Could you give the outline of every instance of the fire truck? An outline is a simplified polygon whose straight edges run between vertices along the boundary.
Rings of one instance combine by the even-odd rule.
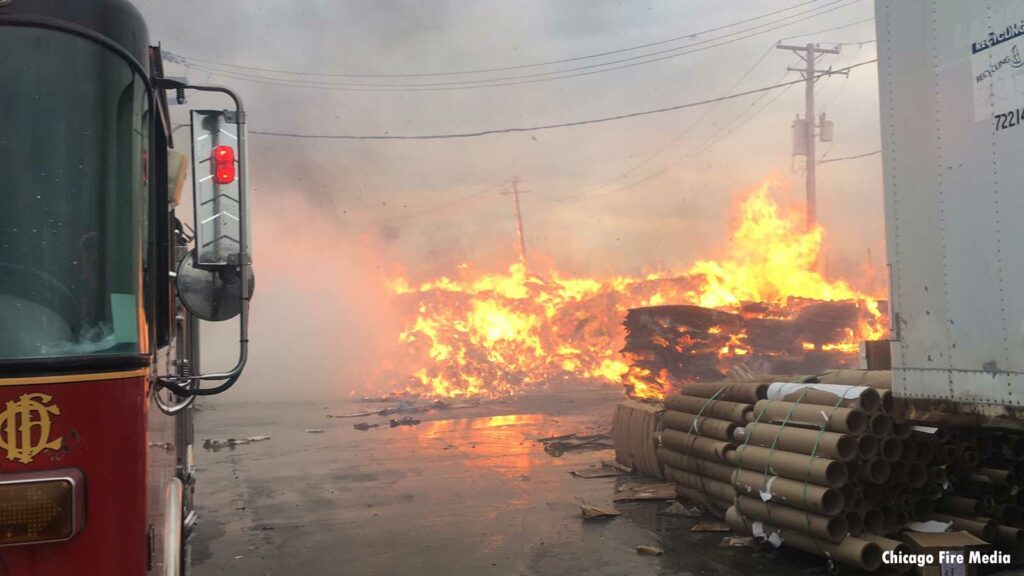
[[[239,379],[247,360],[248,308],[253,285],[246,188],[245,111],[240,97],[227,88],[189,85],[184,79],[165,77],[159,48],[150,46],[146,24],[137,10],[125,0],[0,0],[0,213],[0,575],[179,575],[188,571],[188,537],[196,522],[194,509],[193,400],[227,390]],[[239,326],[239,351],[231,370],[205,374],[200,367],[199,323],[232,320]],[[190,110],[190,135],[176,146],[168,109],[198,92],[216,107]],[[188,173],[193,173],[191,207],[182,198]]]

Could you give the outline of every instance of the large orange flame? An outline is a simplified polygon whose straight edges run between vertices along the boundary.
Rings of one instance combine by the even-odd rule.
[[[408,312],[407,328],[397,337],[400,345],[386,363],[387,373],[410,393],[435,397],[505,397],[533,388],[573,381],[600,381],[626,384],[636,396],[657,396],[664,393],[664,374],[649,374],[626,363],[618,352],[623,346],[622,318],[629,308],[667,304],[687,304],[762,317],[788,317],[804,303],[818,301],[850,301],[863,311],[855,329],[847,329],[836,342],[803,342],[803,348],[855,357],[859,341],[884,337],[886,324],[876,298],[863,293],[846,281],[825,278],[816,268],[825,232],[818,226],[807,232],[797,214],[784,213],[770,195],[768,182],[748,193],[741,204],[730,247],[724,259],[698,261],[685,273],[652,274],[644,277],[585,278],[564,276],[553,270],[543,275],[530,273],[518,262],[499,275],[478,273],[469,265],[461,265],[455,278],[444,277],[414,286],[402,277],[392,282],[395,295]],[[756,353],[742,332],[720,335],[719,357],[741,358]],[[754,313],[745,304],[763,303]]]

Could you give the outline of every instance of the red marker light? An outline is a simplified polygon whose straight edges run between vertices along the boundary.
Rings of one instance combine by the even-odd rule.
[[[235,177],[235,157],[233,148],[225,145],[221,145],[214,148],[211,155],[211,163],[215,180],[219,184],[228,184],[234,181]]]

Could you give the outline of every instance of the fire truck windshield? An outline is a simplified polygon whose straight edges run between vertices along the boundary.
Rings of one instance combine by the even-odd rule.
[[[146,205],[148,129],[148,102],[145,84],[121,56],[87,39],[51,29],[4,27],[0,44],[0,152],[0,361],[26,359],[139,354],[142,317],[140,298]]]

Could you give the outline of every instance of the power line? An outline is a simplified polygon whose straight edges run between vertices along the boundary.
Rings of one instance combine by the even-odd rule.
[[[835,162],[858,159],[871,156],[882,153],[881,149],[874,151],[856,155],[837,158],[827,159],[823,159],[818,162],[819,165],[828,163]]]
[[[861,24],[874,21],[875,17],[871,17],[858,21],[815,32],[793,36],[783,39],[785,41],[831,32],[848,28]],[[846,45],[841,43],[838,45]]]
[[[738,129],[746,124],[756,117],[769,107],[789,90],[795,84],[790,84],[766,101],[764,105],[755,110],[744,118],[736,118],[733,123],[727,124],[718,132],[709,139],[709,141],[683,157],[685,159],[695,157],[703,153],[732,134]],[[752,109],[768,93],[764,93],[762,97],[754,101],[742,114]]]
[[[554,200],[561,201],[582,197],[606,187],[612,183],[627,177],[631,173],[645,165],[673,146],[715,110],[722,101],[718,101],[709,107],[670,141],[638,163],[608,181],[578,193],[562,196]],[[764,60],[774,50],[774,43],[744,72],[730,88],[726,95],[732,95],[739,86]],[[777,80],[782,80],[783,76]]]
[[[250,134],[278,137],[313,139],[378,140],[424,140],[466,138],[497,134],[528,132],[600,123],[667,112],[700,106],[724,100],[728,100],[768,91],[804,82],[804,78],[788,82],[776,84],[720,97],[661,108],[592,119],[527,127],[515,127],[483,130],[472,132],[420,135],[396,135],[386,134],[364,135],[326,134],[307,134],[252,130]],[[818,77],[844,70],[850,70],[878,61],[873,59],[851,65],[841,69],[816,75]]]
[[[605,188],[614,182],[624,178],[634,171],[648,163],[676,143],[712,112],[716,109],[719,103],[715,103],[691,123],[679,134],[668,143],[625,171],[603,183],[580,192],[555,198],[555,202],[585,197],[595,191]],[[762,112],[791,87],[786,87],[762,107],[741,122],[730,128],[731,122],[726,124],[709,138],[707,143],[671,163],[668,167],[653,174],[652,177],[659,176],[681,160],[697,156],[716,144],[747,122]],[[766,51],[739,79],[730,89],[727,94],[731,94],[739,85],[772,51],[775,45],[771,45]],[[632,184],[620,186],[608,194],[623,190],[652,179],[648,177]],[[741,116],[758,104],[767,93],[764,93],[752,102],[740,115]],[[843,83],[839,92],[829,100],[829,104],[841,94],[849,78],[847,73],[843,78]],[[839,27],[842,28],[874,20],[871,18]],[[812,32],[806,35],[815,35],[837,29],[836,28]],[[857,43],[842,43],[842,45],[858,45],[863,46],[868,41]],[[785,73],[775,82],[780,82],[785,77]],[[825,78],[826,83],[832,78]],[[725,132],[721,138],[717,137]]]
[[[590,196],[592,198],[599,198],[615,194],[635,187],[658,178],[667,173],[675,166],[684,160],[697,157],[732,134],[738,129],[757,116],[769,107],[792,87],[792,83],[777,93],[762,106],[735,125],[727,124],[707,140],[690,151],[680,156],[662,168],[637,181],[625,184],[603,193]],[[760,101],[767,92],[753,102],[747,109],[748,111]]]
[[[825,102],[821,108],[825,111],[829,110],[830,105],[842,95],[848,83],[849,75],[847,74],[842,76],[843,78],[839,90]],[[855,53],[851,54],[848,61],[853,61],[863,48],[863,46],[870,42],[864,41],[866,42],[854,43],[841,43],[835,44],[836,46],[847,45],[857,45],[858,47]]]
[[[595,74],[656,62],[702,51],[733,43],[782,28],[844,8],[860,1],[856,0],[847,4],[823,10],[845,0],[834,0],[827,4],[771,22],[682,46],[611,61],[553,71],[481,80],[465,80],[449,82],[408,84],[365,84],[267,77],[240,72],[225,72],[201,66],[192,66],[199,70],[225,77],[258,83],[288,87],[350,91],[435,91],[473,89],[527,84]],[[714,42],[756,30],[767,26],[772,27],[718,43]],[[805,17],[788,22],[784,21],[795,16]]]
[[[349,73],[303,72],[259,67],[208,60],[182,55],[167,51],[163,53],[172,57],[209,65],[280,74],[329,77],[372,78],[405,78],[465,75],[526,69],[597,58],[610,55],[628,52],[688,39],[744,24],[779,14],[819,1],[820,0],[808,0],[785,8],[746,19],[733,22],[717,27],[690,33],[654,42],[592,54],[542,62],[509,66],[440,72],[387,74]]]
[[[218,76],[261,84],[295,88],[341,91],[404,92],[462,90],[520,85],[572,78],[623,69],[661,61],[703,51],[744,40],[805,21],[856,4],[859,0],[833,6],[845,0],[834,0],[828,4],[799,14],[804,17],[787,22],[783,19],[683,46],[612,61],[554,71],[482,80],[466,80],[449,82],[410,84],[366,84],[266,77],[242,72],[224,71],[189,63],[186,59],[183,65]],[[753,31],[764,26],[772,27],[727,40],[722,39]],[[804,15],[818,9],[817,13]],[[720,41],[716,45],[706,43]]]
[[[462,197],[440,204],[428,207],[418,211],[390,218],[365,223],[360,226],[375,226],[408,220],[439,211],[479,197],[501,187],[505,183],[491,185],[483,189]]]

